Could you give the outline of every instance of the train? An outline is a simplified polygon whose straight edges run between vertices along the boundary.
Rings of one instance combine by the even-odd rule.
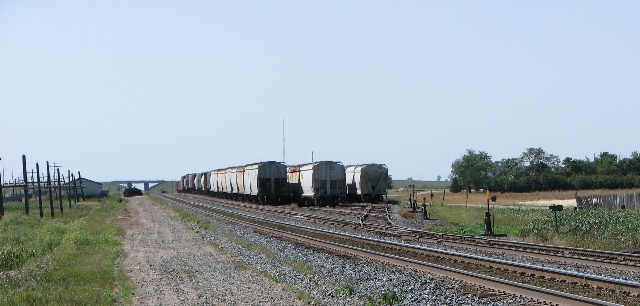
[[[335,206],[346,203],[359,202],[381,202],[387,192],[388,168],[383,164],[362,164],[345,166],[339,161],[319,161],[305,164],[293,165],[287,165],[282,162],[267,161],[183,175],[176,183],[177,192],[199,194],[221,198],[264,204],[282,204],[295,203],[301,206]]]

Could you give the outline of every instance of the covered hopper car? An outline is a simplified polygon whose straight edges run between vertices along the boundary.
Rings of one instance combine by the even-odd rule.
[[[342,203],[346,194],[345,181],[345,167],[340,162],[330,161],[321,161],[312,163],[288,167],[287,172],[291,199],[301,205],[314,205],[321,206],[328,205],[333,206]]]
[[[362,164],[360,165],[350,165],[345,168],[346,178],[346,195],[347,201],[358,202],[374,202],[372,203],[382,202],[385,194],[386,196],[387,190],[388,170],[385,164]]]

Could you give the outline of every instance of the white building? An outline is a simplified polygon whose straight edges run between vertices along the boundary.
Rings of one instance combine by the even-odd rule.
[[[105,195],[108,195],[108,190],[102,190],[102,184],[82,177],[81,181],[78,179],[72,181],[64,185],[63,188],[66,192],[67,188],[67,184],[71,185],[71,195],[74,195],[74,189],[73,191],[74,181],[78,189],[78,196],[82,196],[83,192],[85,197],[93,197]],[[82,192],[80,186],[84,187]],[[79,183],[82,182],[82,184]]]

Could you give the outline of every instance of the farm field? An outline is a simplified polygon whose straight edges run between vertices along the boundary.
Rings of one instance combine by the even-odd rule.
[[[640,237],[635,233],[640,232],[640,212],[628,210],[613,210],[601,209],[575,210],[574,191],[557,191],[553,192],[519,193],[493,194],[497,196],[495,207],[492,203],[490,207],[494,220],[494,233],[499,234],[506,234],[508,239],[602,250],[617,251],[640,249]],[[487,209],[487,200],[485,193],[472,193],[467,197],[465,193],[450,194],[444,190],[433,190],[433,202],[430,204],[430,190],[417,191],[418,204],[420,208],[425,197],[430,217],[435,220],[420,222],[423,229],[440,232],[469,235],[478,235],[484,233],[484,213]],[[389,200],[400,204],[402,216],[410,220],[420,220],[423,216],[419,213],[412,213],[408,204],[410,191],[389,191]],[[600,190],[578,191],[579,195],[640,192],[635,190]],[[554,204],[563,205],[565,209],[558,213],[558,230],[556,233],[554,216],[547,207]]]

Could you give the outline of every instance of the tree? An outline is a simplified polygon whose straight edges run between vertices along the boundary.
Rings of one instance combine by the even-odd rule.
[[[458,179],[463,189],[471,188],[476,190],[477,193],[479,189],[486,187],[493,169],[492,157],[485,152],[481,151],[475,152],[474,150],[468,149],[466,154],[452,163],[451,177]]]
[[[387,188],[388,190],[393,189],[393,180],[391,175],[388,175],[387,180]]]
[[[528,171],[530,175],[541,175],[545,173],[548,173],[555,169],[558,169],[560,165],[560,160],[558,156],[546,153],[542,148],[527,148],[525,152],[523,152],[520,158],[521,163]]]

